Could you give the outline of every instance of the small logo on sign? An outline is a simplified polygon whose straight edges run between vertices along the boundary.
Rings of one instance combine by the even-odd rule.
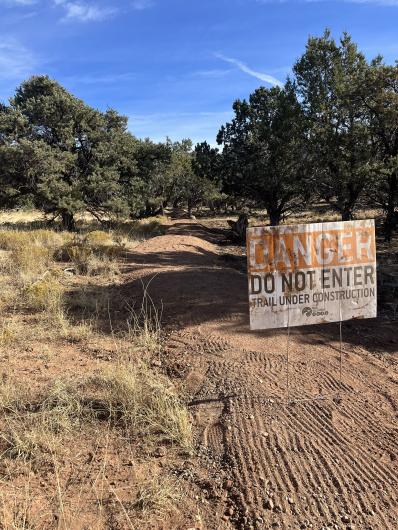
[[[309,317],[314,316],[324,316],[328,315],[328,311],[324,310],[313,309],[309,307],[306,307],[302,309],[302,314],[309,318]]]

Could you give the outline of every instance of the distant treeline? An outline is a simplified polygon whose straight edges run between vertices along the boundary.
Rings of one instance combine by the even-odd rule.
[[[214,210],[231,207],[265,208],[272,224],[277,224],[288,215],[319,199],[324,200],[346,220],[351,219],[360,205],[379,208],[384,212],[386,237],[390,238],[398,223],[398,65],[386,65],[380,56],[369,62],[346,33],[337,43],[327,30],[322,37],[310,37],[305,52],[295,63],[292,76],[283,87],[259,88],[246,100],[238,100],[233,103],[234,118],[220,128],[217,138],[220,149],[213,148],[206,142],[193,146],[191,141],[156,143],[135,138],[127,129],[127,119],[111,109],[103,112],[91,108],[46,76],[35,76],[22,83],[7,106],[0,104],[0,207],[9,208],[29,204],[60,220],[65,228],[73,230],[76,213],[87,210],[100,220],[127,216],[135,218],[162,213],[166,207],[186,207],[189,212],[203,204]]]

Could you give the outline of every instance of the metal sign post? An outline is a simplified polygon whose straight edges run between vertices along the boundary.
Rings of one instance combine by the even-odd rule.
[[[288,309],[288,316],[287,333],[286,354],[286,386],[287,400],[287,404],[289,404],[290,398],[289,377],[289,355],[290,335],[290,312]]]

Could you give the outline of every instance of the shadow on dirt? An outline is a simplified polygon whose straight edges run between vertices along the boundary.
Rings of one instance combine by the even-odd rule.
[[[168,229],[167,234],[170,235],[193,236],[215,244],[222,244],[229,240],[230,230],[226,228],[209,228],[199,223],[178,222],[174,224]]]

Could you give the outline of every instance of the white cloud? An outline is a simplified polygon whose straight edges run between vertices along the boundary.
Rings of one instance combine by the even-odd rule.
[[[30,51],[18,41],[13,38],[0,38],[0,79],[19,79],[27,76],[31,74],[37,63],[36,59]]]
[[[279,80],[272,76],[268,74],[254,70],[239,60],[233,58],[227,57],[222,54],[216,53],[215,56],[220,59],[237,67],[238,69],[247,74],[258,79],[274,86],[278,86],[282,87],[283,83]]]
[[[0,5],[5,4],[3,5],[10,6],[28,6],[36,4],[38,0],[0,0]]]
[[[63,78],[66,83],[79,86],[80,85],[89,85],[110,84],[128,82],[136,79],[136,74],[127,72],[128,73],[120,73],[105,75],[99,75],[94,74],[90,75],[79,75],[67,76]]]
[[[224,77],[228,75],[235,70],[233,69],[212,69],[208,70],[203,70],[192,72],[191,76],[193,77],[214,78],[220,78]]]
[[[106,19],[115,14],[117,10],[113,7],[99,6],[78,1],[58,0],[54,0],[55,5],[61,6],[64,10],[65,14],[62,20],[64,21],[71,20],[77,20],[83,22],[101,21]]]
[[[132,0],[131,5],[135,10],[142,10],[147,9],[153,6],[154,4],[155,3],[151,0]]]

